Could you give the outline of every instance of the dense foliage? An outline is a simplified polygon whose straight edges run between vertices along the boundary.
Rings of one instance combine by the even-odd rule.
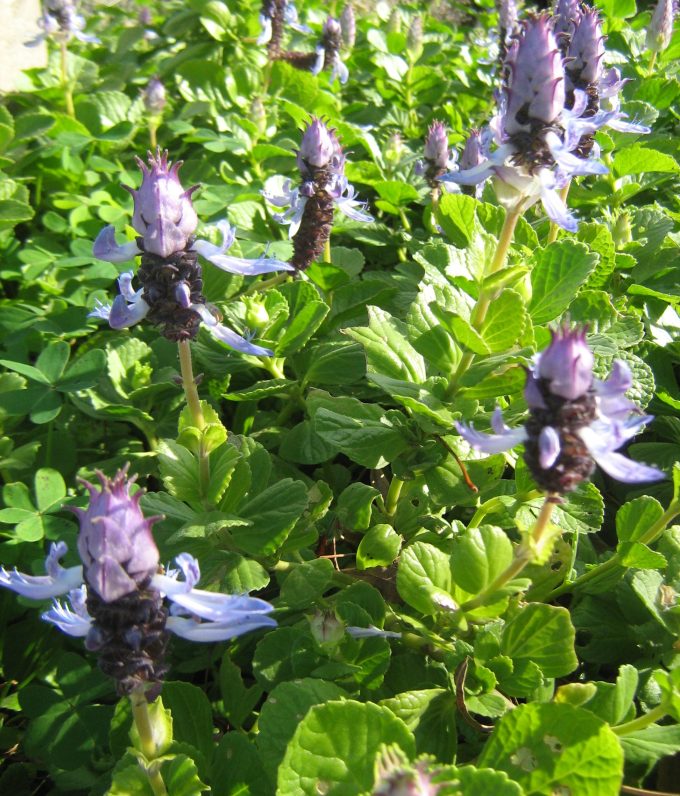
[[[200,564],[202,589],[261,598],[244,604],[270,616],[206,644],[172,637],[164,684],[141,706],[98,667],[97,655],[40,618],[51,606],[1,589],[1,793],[190,794],[460,794],[612,796],[627,786],[670,790],[672,757],[680,748],[680,498],[680,317],[680,178],[678,124],[680,32],[660,33],[651,6],[631,0],[599,0],[606,41],[601,65],[622,71],[621,106],[632,129],[599,126],[585,151],[558,154],[571,182],[546,184],[520,207],[498,201],[503,164],[466,183],[448,147],[461,152],[471,130],[489,122],[500,94],[500,56],[514,41],[490,0],[428,4],[357,3],[354,44],[346,8],[339,27],[326,21],[344,7],[309,1],[277,31],[254,0],[168,0],[81,3],[82,18],[43,21],[49,52],[48,68],[30,70],[0,108],[0,452],[3,585],[12,585],[11,569],[42,576],[50,543],[66,542],[69,572],[79,565],[77,515],[89,503],[77,478],[112,477],[127,464],[145,491],[140,501],[159,551],[150,568],[190,553]],[[136,159],[158,143],[177,162],[200,227],[181,238],[196,284],[173,293],[194,321],[180,369],[177,328],[148,322],[117,330],[104,323],[121,274],[155,268],[147,248],[140,262],[93,257],[93,243],[108,224],[108,247],[143,241]],[[544,400],[572,407],[588,394],[587,471],[570,480],[543,477],[575,439],[572,427],[546,429]],[[515,92],[504,120],[515,171],[522,134]],[[295,233],[295,210],[317,214],[292,245],[280,208]],[[226,218],[238,232],[225,258],[214,225]],[[275,270],[292,258],[297,270],[244,276],[246,259]],[[141,515],[135,514],[136,554],[154,543]],[[605,407],[607,384],[625,410],[623,427]],[[615,431],[629,465],[600,448]],[[551,130],[569,116],[551,93]],[[324,121],[298,155],[313,118]],[[526,382],[541,382],[542,398],[524,391]],[[532,140],[532,158],[555,156]],[[572,379],[567,388],[555,386],[562,366]],[[550,202],[559,191],[571,214]],[[524,435],[498,443],[511,426]],[[545,68],[565,72],[559,55]]]

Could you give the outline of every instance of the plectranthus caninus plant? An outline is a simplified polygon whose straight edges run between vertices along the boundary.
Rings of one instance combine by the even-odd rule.
[[[27,43],[27,46],[34,46],[40,43],[47,37],[52,37],[57,41],[65,43],[74,38],[86,43],[99,43],[99,39],[95,35],[83,33],[86,23],[85,17],[79,14],[74,0],[45,0],[43,13],[38,22],[44,32],[40,34],[33,40]]]
[[[158,150],[155,156],[149,154],[148,168],[138,157],[137,162],[142,172],[142,185],[137,190],[124,186],[134,196],[133,226],[138,233],[136,240],[122,245],[116,243],[114,226],[106,226],[94,242],[93,253],[97,258],[115,263],[124,262],[141,254],[141,265],[136,276],[142,287],[136,290],[132,286],[133,272],[124,273],[118,280],[120,293],[111,305],[98,305],[90,315],[107,320],[113,329],[124,329],[146,318],[161,328],[161,333],[170,340],[181,342],[195,338],[202,322],[214,337],[229,346],[244,353],[263,356],[270,355],[269,349],[258,346],[219,323],[217,311],[207,304],[202,292],[202,273],[198,258],[199,254],[221,270],[243,275],[253,275],[292,268],[284,262],[266,256],[253,261],[225,254],[235,240],[235,232],[225,220],[216,225],[224,237],[220,246],[194,237],[198,219],[190,198],[199,185],[184,190],[177,175],[182,161],[171,164],[166,153]]]
[[[356,20],[354,8],[350,1],[344,5],[340,18],[340,22],[342,34],[342,40],[344,45],[347,50],[353,49],[356,41]]]
[[[650,62],[649,71],[653,70],[656,57],[658,53],[668,48],[673,32],[674,19],[677,8],[677,0],[658,0],[653,13],[651,21],[647,30],[646,39],[646,47],[652,53]]]
[[[316,49],[316,60],[312,69],[312,74],[318,74],[322,71],[330,72],[330,83],[337,77],[342,85],[347,82],[349,75],[348,69],[339,56],[342,43],[342,30],[340,22],[334,18],[329,16],[324,23],[321,40]]]
[[[523,427],[512,429],[504,424],[501,410],[497,408],[492,419],[493,434],[485,434],[464,423],[457,423],[456,427],[463,438],[476,449],[486,453],[500,453],[521,443],[525,445],[524,459],[538,485],[548,493],[561,495],[573,490],[593,473],[596,463],[611,476],[626,483],[654,481],[666,477],[660,470],[630,459],[616,451],[634,436],[653,417],[642,414],[625,395],[632,385],[631,371],[623,361],[615,360],[610,378],[603,382],[593,376],[594,357],[586,341],[585,328],[571,328],[566,324],[552,332],[552,340],[548,348],[538,356],[533,366],[528,370],[524,395],[529,409],[529,418]]]
[[[84,638],[86,649],[98,653],[101,669],[115,680],[118,693],[125,696],[142,689],[151,699],[158,694],[166,668],[164,657],[169,632],[192,641],[211,642],[230,639],[259,628],[276,626],[276,622],[269,615],[274,608],[265,601],[245,595],[229,595],[195,589],[201,575],[197,560],[186,553],[176,557],[177,568],[162,573],[159,566],[159,553],[152,535],[152,525],[159,517],[145,518],[139,504],[143,491],[130,495],[132,482],[123,468],[111,480],[99,471],[100,488],[84,481],[90,495],[87,509],[75,509],[80,523],[78,548],[82,564],[67,568],[61,567],[60,560],[68,551],[64,542],[53,543],[45,563],[47,576],[34,576],[0,568],[0,585],[30,599],[43,600],[68,595],[69,607],[58,601],[41,617],[69,635]],[[165,599],[172,603],[168,610]]]
[[[283,32],[285,25],[300,33],[311,33],[311,28],[299,22],[297,10],[294,3],[287,0],[263,0],[259,18],[261,28],[261,32],[257,40],[257,45],[267,44],[270,58],[278,58],[281,52]]]
[[[284,195],[278,196],[264,191],[265,198],[276,207],[289,206],[285,213],[274,216],[279,222],[289,224],[289,235],[293,241],[294,253],[290,262],[296,271],[304,270],[320,257],[330,236],[335,206],[354,221],[371,222],[374,218],[364,211],[364,204],[354,198],[355,192],[344,174],[345,157],[335,131],[318,118],[313,118],[304,130],[300,148],[297,153],[297,163],[302,181],[298,187],[292,188],[290,179],[283,184]]]

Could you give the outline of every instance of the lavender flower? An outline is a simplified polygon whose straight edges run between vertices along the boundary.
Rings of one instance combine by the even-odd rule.
[[[518,12],[515,0],[500,0],[498,7],[499,25],[499,53],[501,62],[503,62],[507,54],[507,50],[511,43],[516,33],[518,22]]]
[[[164,85],[158,77],[153,77],[148,83],[143,92],[142,97],[145,107],[148,113],[155,116],[160,116],[166,104],[166,93]]]
[[[212,335],[232,348],[251,355],[271,355],[271,351],[255,345],[219,323],[217,311],[208,307],[202,293],[202,271],[197,259],[200,255],[222,270],[241,275],[255,275],[283,269],[293,270],[288,264],[272,258],[262,257],[256,260],[248,260],[225,254],[235,240],[235,230],[225,221],[218,222],[217,227],[222,233],[223,240],[220,246],[193,238],[198,220],[190,198],[198,185],[184,191],[177,175],[182,162],[170,164],[165,153],[158,151],[155,157],[149,154],[149,168],[137,158],[143,177],[141,187],[137,190],[127,187],[134,199],[133,225],[140,237],[123,245],[116,244],[114,226],[106,226],[95,240],[93,251],[96,258],[119,263],[141,254],[141,267],[136,275],[142,287],[135,291],[132,286],[133,274],[127,271],[118,278],[119,294],[111,306],[98,303],[89,316],[105,319],[115,329],[127,328],[147,317],[162,328],[162,333],[170,340],[194,339],[202,322]]]
[[[311,70],[313,74],[318,74],[322,71],[330,71],[330,81],[332,84],[337,76],[341,84],[347,83],[349,75],[348,69],[339,56],[342,42],[342,29],[339,21],[329,16],[324,23],[321,41],[316,49],[316,61]]]
[[[653,52],[658,53],[668,48],[673,32],[674,17],[676,9],[676,4],[675,0],[658,0],[646,35],[646,48]]]
[[[340,22],[342,34],[342,39],[346,49],[350,50],[354,47],[356,39],[356,22],[354,9],[352,3],[348,2],[343,8],[340,18]]]
[[[566,54],[574,28],[578,22],[581,12],[580,6],[581,6],[580,0],[556,0],[553,11],[553,29],[556,39],[558,45],[563,54]]]
[[[505,425],[499,407],[495,410],[491,423],[494,434],[477,432],[472,425],[456,423],[459,433],[473,447],[486,453],[499,453],[524,442],[525,448],[524,459],[539,486],[549,492],[561,494],[571,491],[592,474],[596,463],[611,476],[628,484],[658,480],[666,476],[657,469],[629,459],[616,451],[653,418],[642,414],[625,395],[632,384],[632,373],[623,361],[615,360],[610,377],[603,382],[595,378],[592,371],[594,359],[585,339],[585,330],[565,325],[553,332],[551,344],[537,359],[533,367],[528,370],[525,394],[530,414],[524,427],[511,429]]]
[[[300,150],[297,155],[297,162],[302,181],[298,187],[292,189],[290,179],[284,183],[282,196],[274,195],[266,191],[262,193],[270,203],[277,207],[289,206],[287,212],[273,216],[280,222],[290,224],[289,235],[293,240],[294,252],[291,262],[295,270],[304,270],[320,256],[330,235],[335,206],[354,221],[370,222],[374,219],[363,210],[365,205],[354,198],[355,192],[344,174],[345,157],[334,130],[329,128],[321,119],[312,117],[303,134]]]
[[[418,60],[422,54],[423,50],[423,21],[421,15],[415,15],[412,19],[407,32],[407,51],[413,63]]]
[[[596,160],[579,158],[573,153],[586,129],[576,124],[585,107],[583,102],[570,111],[565,108],[565,74],[561,56],[547,14],[525,20],[520,36],[514,40],[506,58],[504,73],[506,78],[498,112],[489,125],[490,135],[497,148],[491,152],[490,141],[486,149],[486,158],[478,165],[470,169],[455,171],[441,178],[461,185],[477,185],[492,176],[499,201],[509,210],[520,213],[540,199],[551,220],[572,231],[577,228],[577,221],[569,212],[557,192],[574,176],[607,173],[607,168]]]
[[[86,23],[84,17],[78,14],[74,0],[45,0],[43,13],[37,24],[45,31],[34,39],[26,43],[26,46],[36,46],[50,36],[61,42],[67,42],[74,38],[87,43],[100,43],[99,39],[93,35],[82,33]]]
[[[88,509],[76,509],[80,523],[78,546],[82,564],[66,569],[58,563],[68,550],[63,542],[52,544],[46,560],[47,576],[32,576],[0,568],[0,585],[28,598],[39,600],[68,595],[68,605],[55,600],[52,608],[41,616],[70,636],[85,638],[85,647],[98,653],[101,668],[116,680],[119,694],[128,694],[144,683],[152,683],[156,692],[166,669],[163,659],[169,632],[192,641],[211,642],[233,638],[255,629],[275,626],[277,622],[267,615],[274,609],[268,602],[245,595],[229,595],[195,589],[201,574],[198,562],[185,552],[175,559],[179,569],[159,574],[159,554],[150,529],[156,518],[144,518],[139,505],[142,491],[130,496],[130,487],[134,479],[127,479],[125,467],[112,480],[99,473],[100,487],[84,482],[90,494]],[[164,598],[172,602],[169,610],[165,607]]]

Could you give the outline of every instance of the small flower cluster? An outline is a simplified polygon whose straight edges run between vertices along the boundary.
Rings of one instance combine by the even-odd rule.
[[[289,0],[263,0],[259,18],[261,32],[257,40],[258,45],[267,44],[271,58],[278,57],[281,52],[281,46],[284,24],[297,32],[306,33],[312,32],[309,27],[300,23],[298,19],[298,14],[294,3]]]
[[[53,607],[41,616],[70,636],[85,638],[86,649],[97,652],[102,670],[116,681],[119,694],[128,694],[143,684],[151,684],[150,696],[157,691],[167,668],[163,660],[169,633],[194,641],[211,642],[230,639],[259,628],[276,626],[275,620],[268,616],[274,608],[265,601],[245,595],[230,595],[196,589],[200,576],[198,561],[186,553],[176,557],[177,568],[159,573],[159,553],[152,535],[152,525],[159,517],[145,518],[139,505],[142,491],[130,495],[130,487],[134,479],[128,479],[124,468],[110,480],[99,472],[100,488],[84,481],[90,497],[87,509],[75,509],[80,525],[78,549],[82,564],[64,569],[59,562],[67,552],[67,545],[61,542],[52,545],[45,563],[47,576],[33,576],[0,568],[0,585],[30,599],[43,600],[68,595],[68,606],[55,599]]]
[[[222,270],[241,275],[254,275],[280,270],[292,270],[288,264],[272,258],[262,257],[253,261],[225,254],[235,240],[235,231],[225,220],[217,224],[223,239],[220,246],[194,237],[198,219],[190,198],[199,185],[184,190],[177,175],[182,161],[172,165],[159,149],[155,157],[149,153],[149,168],[138,157],[137,162],[142,172],[142,185],[136,190],[124,185],[134,198],[133,226],[140,237],[123,245],[116,244],[114,226],[107,226],[101,231],[94,244],[93,253],[97,258],[116,263],[127,261],[141,254],[141,267],[136,275],[142,287],[136,290],[132,287],[133,272],[126,272],[118,279],[119,293],[112,305],[98,304],[90,316],[107,320],[113,329],[126,328],[146,318],[161,327],[163,335],[172,340],[187,340],[195,337],[202,322],[214,337],[229,346],[246,354],[265,356],[272,354],[270,350],[253,344],[220,323],[217,310],[208,305],[202,293],[202,271],[197,259],[200,255]]]
[[[321,40],[316,49],[316,61],[312,69],[312,74],[318,74],[322,71],[330,71],[330,83],[337,77],[342,85],[347,82],[349,75],[348,69],[339,56],[342,43],[342,29],[339,21],[329,16],[324,23]]]
[[[619,106],[618,94],[624,82],[615,68],[603,74],[603,37],[597,11],[566,1],[558,4],[555,18],[545,14],[528,18],[508,49],[503,68],[504,85],[500,96],[498,112],[490,122],[481,162],[472,168],[461,168],[440,178],[461,185],[478,185],[491,177],[500,202],[510,211],[521,212],[540,199],[549,218],[567,230],[576,231],[578,221],[568,210],[558,193],[574,176],[607,173],[607,168],[598,161],[592,138],[594,131],[606,125],[623,132],[646,133],[648,128],[625,121]],[[599,107],[601,99],[607,99],[610,105],[606,110]]]
[[[448,137],[445,124],[436,120],[429,128],[425,141],[424,154],[424,160],[416,162],[415,171],[418,176],[423,176],[432,188],[436,188],[442,176],[455,165],[455,159],[448,145]]]
[[[297,163],[301,178],[300,186],[292,189],[291,180],[285,181],[283,195],[279,196],[264,191],[265,198],[276,207],[289,207],[286,212],[275,216],[278,222],[290,224],[289,235],[293,240],[294,252],[291,263],[296,270],[303,270],[320,257],[326,242],[330,237],[335,206],[351,219],[363,222],[370,222],[374,219],[363,210],[364,204],[354,198],[355,192],[344,174],[345,157],[335,132],[320,119],[313,118],[304,130],[300,149],[297,154]]]
[[[525,448],[524,459],[538,485],[547,492],[561,494],[571,491],[592,474],[596,463],[611,476],[626,483],[633,483],[658,480],[666,476],[655,468],[629,459],[616,451],[653,418],[644,414],[624,395],[632,385],[632,374],[624,361],[615,360],[610,378],[603,382],[593,376],[594,357],[586,342],[585,330],[565,325],[553,332],[551,344],[537,359],[533,367],[527,371],[527,380],[524,393],[530,414],[524,427],[512,429],[505,425],[500,408],[495,409],[491,424],[494,434],[479,433],[471,424],[457,423],[456,427],[463,438],[476,449],[489,454],[503,452],[523,442]]]
[[[37,22],[44,31],[31,41],[27,42],[27,46],[36,46],[48,37],[53,37],[56,41],[67,42],[74,38],[87,43],[100,43],[99,39],[93,35],[83,33],[86,22],[84,17],[78,13],[74,0],[44,0],[44,12]]]
[[[646,36],[646,47],[655,54],[668,48],[673,32],[674,19],[677,8],[677,0],[658,0]]]

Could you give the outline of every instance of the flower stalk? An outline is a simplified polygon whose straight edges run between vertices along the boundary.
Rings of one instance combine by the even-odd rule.
[[[68,74],[68,49],[66,40],[60,41],[60,57],[61,79],[66,107],[66,111],[69,117],[75,118],[75,111],[71,84]]]

